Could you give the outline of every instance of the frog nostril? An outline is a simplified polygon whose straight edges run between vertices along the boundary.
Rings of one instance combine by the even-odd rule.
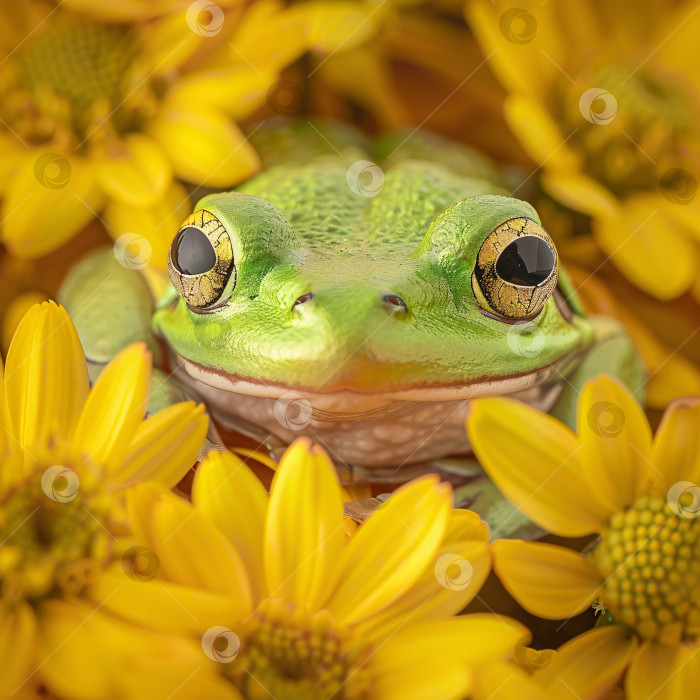
[[[293,305],[293,309],[294,308],[309,301],[314,298],[313,297],[313,293],[307,293],[303,295],[302,295],[296,299]]]
[[[406,304],[403,299],[399,296],[395,294],[384,294],[381,298],[388,310],[394,312],[406,312],[407,308]]]

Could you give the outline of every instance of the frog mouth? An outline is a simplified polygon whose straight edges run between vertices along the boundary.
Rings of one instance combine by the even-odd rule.
[[[309,401],[315,409],[351,411],[361,406],[363,410],[380,407],[395,402],[421,402],[460,401],[475,398],[510,395],[539,389],[544,390],[555,383],[557,379],[564,380],[576,359],[576,354],[565,356],[543,367],[530,372],[504,376],[489,376],[465,381],[448,383],[430,383],[400,386],[384,389],[370,390],[346,387],[325,390],[294,383],[287,383],[248,377],[203,365],[171,351],[173,365],[176,376],[190,385],[196,385],[198,392],[203,394],[206,400],[207,388],[216,392],[225,392],[275,400],[294,394]]]

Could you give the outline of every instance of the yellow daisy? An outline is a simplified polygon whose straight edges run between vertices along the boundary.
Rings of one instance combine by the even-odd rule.
[[[450,510],[451,488],[428,476],[401,488],[348,539],[345,534],[341,490],[333,465],[322,450],[302,438],[287,450],[275,475],[269,497],[254,475],[232,454],[211,453],[200,466],[193,487],[191,504],[154,485],[141,485],[132,492],[130,512],[137,538],[159,562],[159,577],[144,584],[126,579],[118,569],[95,588],[110,612],[169,631],[185,630],[199,634],[203,650],[202,673],[192,679],[193,686],[213,673],[228,682],[231,697],[256,698],[270,696],[278,698],[462,698],[470,692],[480,665],[512,655],[514,644],[528,633],[520,624],[501,617],[478,614],[448,620],[474,598],[489,572],[488,529],[476,514]],[[131,590],[147,589],[148,602],[134,606]],[[210,597],[197,605],[194,590]]]
[[[112,628],[96,614],[101,604],[86,603],[88,593],[107,564],[123,555],[116,537],[126,520],[121,489],[137,480],[152,479],[168,487],[176,483],[193,464],[208,426],[202,407],[191,402],[178,404],[144,420],[150,385],[150,359],[144,345],[136,344],[121,351],[90,390],[86,362],[75,329],[64,309],[50,302],[33,306],[23,318],[10,345],[4,376],[0,378],[0,635],[0,697],[21,696],[42,682],[59,695],[71,696],[68,688],[83,681],[81,677],[64,678],[59,663],[60,627],[65,616],[79,617],[104,630]],[[141,650],[163,643],[162,634],[152,633],[137,643]],[[180,644],[175,653],[178,658],[188,654],[189,645]],[[115,622],[115,635],[125,634],[126,622]]]
[[[594,236],[611,261],[636,285],[660,299],[672,299],[692,288],[697,277],[700,224],[700,197],[696,196],[699,167],[700,83],[698,73],[700,15],[693,0],[667,4],[644,2],[631,15],[627,4],[585,0],[562,3],[524,0],[515,7],[507,0],[467,0],[467,16],[494,71],[509,92],[504,111],[512,129],[542,169],[542,186],[563,204],[592,217]]]
[[[578,435],[551,417],[508,399],[484,399],[476,401],[467,423],[477,457],[499,488],[527,515],[553,533],[567,538],[599,534],[590,552],[584,554],[553,544],[499,540],[493,544],[494,568],[508,590],[527,610],[546,619],[567,619],[589,608],[594,602],[612,615],[615,622],[587,632],[563,646],[537,677],[552,693],[563,692],[562,679],[582,698],[596,696],[616,682],[627,667],[625,686],[630,700],[686,698],[696,693],[700,652],[700,399],[682,400],[670,405],[654,440],[642,410],[620,384],[604,375],[585,385],[578,404]]]
[[[309,50],[322,52],[351,47],[372,33],[371,7],[353,3],[308,3],[288,8],[276,2],[259,2],[246,9],[238,2],[87,3],[76,1],[58,5],[40,0],[29,0],[21,5],[0,7],[0,86],[4,94],[0,106],[0,189],[3,222],[1,238],[11,253],[22,258],[42,255],[57,248],[98,215],[133,264],[142,267],[150,262],[164,270],[172,232],[189,210],[188,193],[179,181],[210,187],[228,188],[251,176],[259,167],[259,157],[235,122],[263,106],[282,69]],[[118,23],[132,18],[144,20],[137,24]]]

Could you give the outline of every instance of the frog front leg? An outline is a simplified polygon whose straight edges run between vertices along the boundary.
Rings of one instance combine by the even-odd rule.
[[[112,249],[103,249],[91,253],[75,265],[59,289],[58,300],[67,310],[76,328],[89,365],[91,382],[95,380],[106,364],[122,349],[133,342],[144,342],[152,353],[155,366],[160,362],[160,349],[150,327],[154,303],[148,284],[140,271],[123,266],[116,258]]]
[[[596,340],[578,364],[574,372],[564,378],[563,389],[551,411],[552,415],[568,425],[572,430],[576,430],[578,397],[585,383],[599,374],[607,374],[616,378],[625,385],[641,404],[644,400],[646,376],[646,370],[632,340],[619,322],[611,318],[593,316],[588,319],[593,326]]]

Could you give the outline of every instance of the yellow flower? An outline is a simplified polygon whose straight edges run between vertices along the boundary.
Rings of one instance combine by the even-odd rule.
[[[118,571],[103,579],[96,592],[106,600],[105,609],[158,629],[183,630],[200,635],[204,654],[219,664],[210,664],[191,682],[195,687],[200,680],[226,679],[229,697],[323,698],[332,697],[412,698],[425,697],[462,698],[469,692],[480,665],[508,656],[527,631],[516,622],[490,615],[471,615],[449,620],[475,596],[490,570],[487,527],[473,512],[450,510],[451,488],[428,476],[397,490],[387,504],[374,513],[350,539],[345,536],[341,490],[333,465],[322,450],[301,439],[287,450],[275,475],[269,498],[257,478],[232,454],[211,453],[200,466],[193,487],[191,504],[153,485],[141,485],[132,492],[130,512],[138,538],[160,562],[160,578],[144,584],[127,579]],[[149,604],[134,606],[131,590],[149,590],[138,597]]]
[[[700,22],[696,4],[689,0],[667,5],[645,2],[631,15],[626,4],[584,0],[556,3],[525,0],[515,8],[505,0],[467,0],[467,16],[496,74],[509,92],[504,111],[512,129],[542,169],[542,184],[549,194],[567,206],[591,216],[596,240],[615,265],[636,285],[660,299],[672,299],[692,288],[697,277],[700,230],[700,197],[696,197],[700,112],[700,83],[697,72]]]
[[[324,52],[352,46],[373,31],[373,21],[366,22],[372,8],[351,3],[306,3],[289,9],[276,2],[262,1],[246,10],[237,2],[217,4],[200,0],[190,3],[84,3],[77,0],[59,7],[39,0],[32,0],[0,12],[0,86],[4,94],[0,106],[0,195],[2,199],[2,240],[13,255],[24,257],[43,255],[61,245],[101,212],[101,218],[120,247],[142,267],[149,262],[164,270],[172,232],[189,211],[188,193],[178,180],[215,188],[231,187],[252,175],[259,167],[259,157],[235,122],[262,106],[281,69],[309,50]],[[119,24],[114,21],[148,16],[155,18],[138,24]]]
[[[493,544],[494,568],[508,590],[527,610],[546,619],[567,619],[589,608],[595,602],[614,615],[614,623],[593,629],[565,644],[536,678],[553,692],[561,689],[559,677],[581,698],[595,696],[615,682],[627,667],[626,688],[630,700],[692,697],[696,690],[700,634],[700,401],[688,399],[671,404],[654,440],[644,414],[626,390],[604,375],[586,384],[579,399],[577,435],[550,416],[505,398],[476,400],[467,425],[477,457],[499,488],[527,515],[553,533],[567,538],[600,534],[589,555],[551,544],[500,540]]]
[[[460,19],[461,2],[441,3],[440,12],[434,12],[434,3],[393,1],[376,6],[385,14],[381,30],[376,37],[352,50],[321,58],[314,63],[314,74],[323,85],[323,98],[314,103],[314,112],[350,121],[356,120],[357,104],[369,113],[383,131],[406,129],[385,153],[394,157],[393,149],[404,140],[410,150],[412,142],[409,136],[415,125],[422,124],[424,128],[472,146],[510,164],[530,165],[529,159],[505,124],[502,107],[504,92],[497,80],[484,66],[484,57],[473,35]]]
[[[65,310],[51,302],[34,305],[22,319],[10,346],[3,379],[0,375],[0,637],[0,696],[27,693],[38,683],[53,679],[48,687],[60,695],[70,696],[69,688],[83,679],[62,676],[59,648],[66,618],[77,618],[108,632],[112,627],[98,616],[99,604],[85,603],[87,594],[109,562],[121,556],[120,543],[114,538],[126,519],[121,489],[137,480],[152,479],[168,487],[177,482],[194,463],[208,424],[202,408],[190,402],[176,405],[144,420],[150,385],[150,359],[144,345],[136,344],[121,351],[90,390],[86,362],[75,330]],[[162,635],[153,633],[133,643],[143,651],[163,642]],[[114,620],[115,636],[124,635],[128,624]],[[189,646],[180,644],[175,655],[187,655]]]

